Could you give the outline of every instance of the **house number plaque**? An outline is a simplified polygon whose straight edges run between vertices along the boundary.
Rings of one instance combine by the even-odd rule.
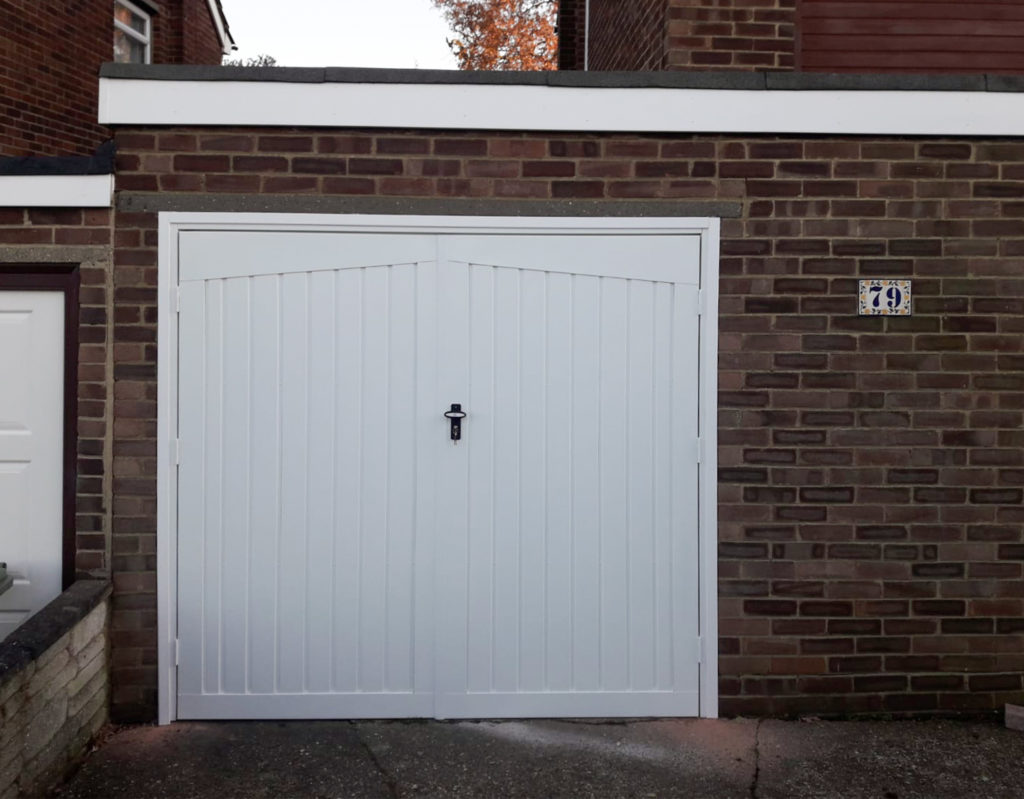
[[[910,280],[882,279],[859,280],[859,315],[883,315],[906,316],[911,315],[911,303],[912,289]]]

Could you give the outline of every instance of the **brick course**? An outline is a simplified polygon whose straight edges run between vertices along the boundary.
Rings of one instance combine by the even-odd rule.
[[[499,134],[493,133],[168,128],[119,131],[120,189],[180,193],[301,193],[356,196],[633,200],[726,200],[741,203],[741,217],[722,220],[719,422],[720,652],[722,711],[728,714],[983,712],[1020,699],[1024,669],[1024,504],[1024,302],[1024,203],[1023,144],[1006,140],[938,140],[888,137],[770,137]],[[156,214],[122,210],[116,214],[114,367],[114,703],[120,715],[151,718],[155,704],[155,567]],[[857,317],[856,280],[861,277],[914,278],[912,317]]]

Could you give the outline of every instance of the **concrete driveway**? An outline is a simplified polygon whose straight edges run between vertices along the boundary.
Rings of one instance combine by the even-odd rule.
[[[1018,799],[1024,795],[1024,735],[992,724],[942,721],[912,722],[739,721],[679,720],[621,722],[553,721],[457,722],[270,722],[180,723],[165,727],[127,727],[114,733],[55,794],[63,799],[178,798],[323,797],[698,797],[702,799],[787,799],[827,797],[887,799],[997,798]]]

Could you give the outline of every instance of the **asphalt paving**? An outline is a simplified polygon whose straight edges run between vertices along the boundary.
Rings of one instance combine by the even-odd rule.
[[[1024,795],[1024,735],[993,723],[960,721],[672,720],[628,721],[535,721],[195,722],[115,728],[53,795],[62,799],[287,799],[361,797],[551,797],[693,797],[701,799],[946,799],[1021,799]]]

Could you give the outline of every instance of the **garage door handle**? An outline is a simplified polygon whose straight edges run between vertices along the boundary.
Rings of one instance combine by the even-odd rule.
[[[461,439],[461,421],[468,415],[462,409],[461,404],[453,403],[449,411],[444,413],[444,417],[450,421],[450,432],[451,440],[456,442]]]

